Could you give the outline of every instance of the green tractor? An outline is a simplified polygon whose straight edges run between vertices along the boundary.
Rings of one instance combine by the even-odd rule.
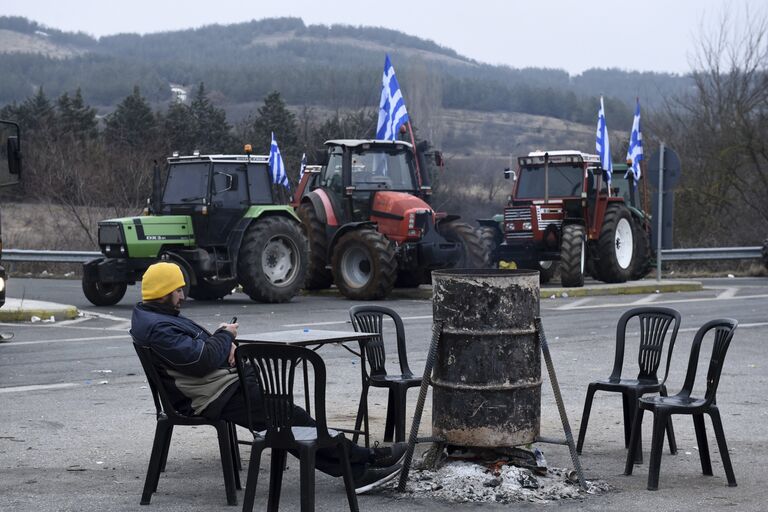
[[[185,295],[197,300],[215,300],[227,296],[238,284],[252,300],[269,303],[286,302],[298,293],[304,282],[308,258],[308,245],[292,207],[277,200],[278,192],[273,190],[267,156],[243,155],[212,155],[174,156],[168,159],[164,187],[156,165],[153,178],[153,192],[146,215],[105,220],[99,223],[98,238],[102,256],[84,264],[82,286],[86,298],[96,306],[112,306],[122,299],[129,284],[136,284],[150,265],[160,260],[172,261],[180,266],[187,284]]]

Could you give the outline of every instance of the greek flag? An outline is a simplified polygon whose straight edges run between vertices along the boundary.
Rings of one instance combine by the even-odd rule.
[[[285,169],[285,168],[277,142],[273,132],[271,135],[271,145],[269,157],[269,166],[273,184],[280,184],[290,190],[290,186]]]
[[[404,100],[390,60],[389,55],[386,55],[382,81],[382,85],[376,138],[386,140],[396,140],[398,129],[409,120]]]
[[[607,127],[603,101],[603,97],[601,95],[600,102],[600,109],[598,115],[598,119],[596,135],[596,150],[598,153],[607,183],[610,187],[612,172],[612,163],[610,149],[610,144]]]
[[[307,162],[306,153],[303,153],[300,165],[300,169],[299,180],[300,182],[302,178],[307,164]]]
[[[629,177],[630,173],[634,176],[635,184],[641,178],[641,170],[640,163],[643,159],[643,149],[642,134],[640,124],[640,106],[638,97],[630,138],[628,150],[626,158],[627,162],[631,162],[631,167],[628,168],[625,178]]]

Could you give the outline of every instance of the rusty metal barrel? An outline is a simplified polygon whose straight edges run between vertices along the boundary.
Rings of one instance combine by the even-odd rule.
[[[444,324],[432,373],[433,395],[432,424],[434,436],[444,439],[448,444],[469,447],[488,447],[517,446],[533,442],[539,433],[540,421],[541,381],[540,347],[534,320],[539,314],[539,276],[536,270],[454,269],[433,272],[433,320]]]

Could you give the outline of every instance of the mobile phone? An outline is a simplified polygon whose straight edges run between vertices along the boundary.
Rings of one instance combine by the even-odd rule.
[[[237,316],[233,316],[229,323],[232,324],[238,323],[237,322]]]

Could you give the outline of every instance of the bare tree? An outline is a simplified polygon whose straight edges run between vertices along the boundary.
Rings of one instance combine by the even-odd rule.
[[[678,196],[678,236],[689,241],[751,243],[758,242],[768,230],[768,116],[768,18],[765,12],[754,14],[747,10],[743,21],[724,14],[714,32],[702,32],[692,74],[694,86],[692,93],[668,102],[665,114],[656,120],[659,135],[672,144],[680,153],[684,169],[682,189]],[[755,231],[755,224],[763,226]]]

